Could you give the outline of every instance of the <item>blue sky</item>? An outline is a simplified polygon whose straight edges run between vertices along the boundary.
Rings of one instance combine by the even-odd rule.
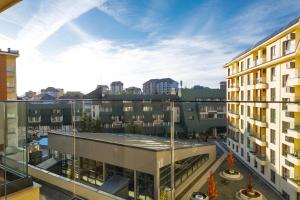
[[[160,78],[169,77],[178,81],[183,80],[183,85],[188,87],[198,84],[217,88],[219,81],[225,80],[225,73],[222,66],[238,53],[300,15],[300,5],[299,0],[242,0],[118,0],[68,0],[54,1],[42,0],[38,1],[25,0],[0,15],[0,48],[4,49],[9,48],[19,49],[21,54],[17,64],[18,95],[30,90],[38,91],[48,86],[53,86],[67,90],[88,92],[94,89],[97,84],[108,84],[113,81],[120,80],[124,82],[125,87],[134,86],[141,87],[143,82],[151,78]]]

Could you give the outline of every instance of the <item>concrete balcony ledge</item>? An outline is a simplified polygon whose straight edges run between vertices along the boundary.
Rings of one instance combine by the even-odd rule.
[[[298,129],[288,129],[287,132],[287,136],[290,137],[297,139],[300,139],[300,130]]]
[[[261,156],[257,155],[256,157],[256,161],[261,165],[267,165],[268,163],[266,156]]]
[[[291,183],[292,188],[293,186],[297,192],[300,192],[300,180],[297,180],[292,178],[288,178],[287,181],[290,185]]]
[[[239,132],[240,131],[239,128],[233,125],[228,125],[228,128],[232,130],[232,131]]]
[[[287,110],[291,112],[300,112],[300,104],[296,103],[287,103]]]
[[[261,146],[267,146],[267,142],[265,138],[264,139],[262,138],[257,137],[253,135],[249,135],[250,140]]]
[[[228,87],[228,91],[231,92],[229,91],[234,92],[241,90],[240,89],[240,87],[234,86],[236,87]]]
[[[229,116],[235,118],[239,118],[240,117],[239,113],[230,111],[228,113]]]
[[[287,154],[287,160],[295,165],[300,166],[300,155],[298,156],[297,156],[293,154]]]

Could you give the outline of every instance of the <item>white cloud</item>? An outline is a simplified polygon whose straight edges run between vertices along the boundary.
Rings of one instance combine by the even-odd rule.
[[[62,87],[68,90],[80,90],[84,92],[91,91],[98,84],[109,84],[111,81],[118,80],[124,81],[126,87],[134,85],[141,87],[142,83],[151,78],[157,78],[170,77],[178,80],[183,80],[185,85],[200,84],[212,86],[216,86],[224,77],[222,67],[224,60],[227,60],[234,55],[226,53],[228,49],[219,43],[209,42],[205,37],[199,37],[195,38],[175,38],[161,41],[146,47],[140,47],[132,44],[122,45],[106,40],[94,40],[70,47],[64,52],[57,56],[55,60],[48,61],[43,59],[43,55],[38,55],[19,59],[19,66],[28,66],[24,71],[21,67],[18,73],[23,74],[26,70],[33,71],[38,75],[33,77],[27,76],[20,77],[19,91],[23,93],[30,88],[36,90],[42,87],[51,86]]]
[[[45,40],[65,24],[69,22],[91,9],[105,2],[102,0],[74,0],[52,1],[48,1],[44,0],[41,4],[39,11],[35,14],[32,18],[23,28],[19,33],[16,42],[20,47],[20,48],[24,47],[28,51],[34,49]]]

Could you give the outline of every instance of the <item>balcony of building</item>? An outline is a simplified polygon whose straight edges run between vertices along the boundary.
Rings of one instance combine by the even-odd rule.
[[[255,88],[258,89],[266,89],[268,86],[266,81],[266,77],[260,77],[256,79],[256,83]]]
[[[233,83],[228,86],[228,91],[231,92],[236,92],[240,90],[240,88],[238,84],[239,83]]]
[[[287,179],[287,182],[296,190],[294,191],[300,192],[300,177],[291,177]]]
[[[287,154],[287,160],[297,166],[300,166],[300,151],[298,150],[299,151],[294,151]]]
[[[286,86],[290,87],[299,86],[300,84],[300,71],[296,68],[293,69],[292,68],[288,75],[288,80],[287,78]]]
[[[249,131],[249,137],[250,141],[251,141],[260,146],[267,146],[266,135],[266,130],[262,128],[259,128],[255,130],[254,129]]]
[[[300,139],[300,125],[296,125],[298,124],[294,125],[295,126],[288,129],[287,130],[287,136],[297,139]]]

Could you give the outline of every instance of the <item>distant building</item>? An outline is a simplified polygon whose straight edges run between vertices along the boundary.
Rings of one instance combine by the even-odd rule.
[[[197,137],[206,134],[215,136],[226,133],[226,106],[225,102],[226,96],[226,90],[205,88],[200,89],[180,89],[179,94],[180,99],[183,103],[180,103],[182,116],[181,120],[182,127],[184,130],[184,134],[190,137]]]
[[[109,89],[108,85],[97,85],[97,89],[99,89],[100,88],[102,92],[103,95],[108,95],[109,93]]]
[[[177,82],[172,79],[168,78],[163,78],[165,79],[152,79],[148,81],[143,84],[143,93],[147,95],[160,94],[176,94],[176,93],[178,89],[178,82]]]
[[[195,89],[204,89],[204,88],[208,89],[208,87],[205,87],[200,85],[196,85],[192,88]]]
[[[84,94],[78,91],[69,91],[65,93],[66,94],[58,98],[61,99],[83,99],[84,95]]]
[[[64,95],[64,90],[62,89],[57,89],[53,87],[49,87],[45,89],[42,89],[41,92],[41,96],[45,95],[46,94],[52,96],[57,99],[58,98]]]
[[[37,100],[38,98],[37,93],[33,91],[28,91],[28,93],[27,91],[22,99],[25,100]]]
[[[226,81],[221,81],[220,84],[220,89],[222,90],[226,90],[226,84],[227,86]]]
[[[142,93],[141,89],[136,87],[128,87],[130,88],[126,88],[125,91],[126,94],[133,94],[138,95]]]
[[[112,95],[117,95],[122,93],[123,89],[123,83],[120,81],[115,81],[111,83],[110,86],[110,91]]]

